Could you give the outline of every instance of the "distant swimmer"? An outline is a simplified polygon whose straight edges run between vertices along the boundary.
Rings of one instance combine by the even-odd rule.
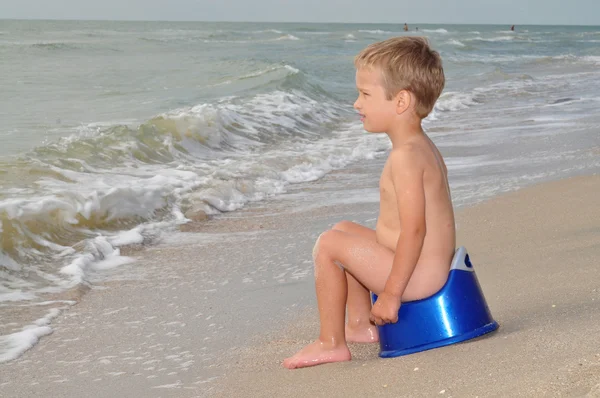
[[[416,31],[419,31],[419,29],[420,28],[416,27]]]
[[[515,25],[512,25],[510,29],[512,31],[516,30],[515,29]]]
[[[405,22],[403,30],[405,31],[405,32],[409,30],[408,26]]]

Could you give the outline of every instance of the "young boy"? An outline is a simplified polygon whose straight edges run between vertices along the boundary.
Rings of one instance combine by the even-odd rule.
[[[359,112],[366,132],[387,134],[392,143],[392,149],[383,169],[380,181],[380,213],[375,230],[347,221],[342,221],[320,236],[314,247],[315,281],[321,328],[319,339],[284,361],[283,365],[290,369],[352,359],[346,342],[378,342],[377,325],[397,322],[401,302],[425,298],[437,292],[446,282],[455,248],[455,223],[446,167],[439,151],[423,131],[421,122],[430,112],[443,89],[445,81],[441,60],[438,53],[430,48],[426,39],[417,37],[402,37],[387,40],[370,45],[355,57],[356,83],[359,94],[353,107]],[[371,307],[370,290],[378,295],[376,303]],[[349,320],[345,324],[346,306]]]

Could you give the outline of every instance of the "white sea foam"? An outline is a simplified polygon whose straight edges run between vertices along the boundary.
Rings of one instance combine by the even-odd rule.
[[[447,43],[453,45],[460,47],[465,47],[465,44],[464,44],[458,40],[454,39],[452,39],[447,42]]]
[[[128,264],[130,264],[136,261],[134,258],[125,256],[119,256],[118,254],[108,258],[92,263],[91,268],[96,271],[99,271],[111,269]]]
[[[298,37],[291,34],[287,34],[287,35],[282,36],[276,39],[277,40],[290,40],[294,41],[301,40]]]
[[[306,32],[297,32],[297,34],[308,35],[328,35],[333,33],[329,31],[308,31]]]
[[[70,264],[62,268],[60,272],[72,276],[72,285],[74,286],[82,282],[90,268],[103,269],[113,268],[117,266],[133,262],[133,259],[120,256],[120,251],[109,243],[105,237],[98,237],[88,242],[88,252],[78,257]]]
[[[473,93],[453,92],[446,92],[439,98],[434,108],[442,112],[456,111],[466,109],[479,103],[475,99],[477,95]]]
[[[207,87],[215,87],[232,84],[239,81],[257,78],[258,84],[263,84],[267,81],[276,81],[291,75],[300,73],[300,70],[290,65],[283,64],[281,65],[275,65],[252,72],[237,76],[215,84],[208,85]],[[124,122],[119,124],[125,124]]]
[[[507,164],[512,162],[512,159],[493,160],[488,157],[488,156],[482,155],[478,156],[473,156],[469,157],[465,156],[459,157],[448,157],[444,160],[450,172],[464,172],[478,167],[489,166],[493,166]]]
[[[282,65],[278,65],[272,66],[268,68],[259,70],[255,72],[249,73],[241,76],[237,79],[242,79],[261,76],[266,74],[272,72],[284,69],[292,73],[296,74],[300,72],[298,69],[286,64]]]
[[[579,58],[585,62],[595,63],[594,64],[600,65],[600,56],[582,56],[584,57]]]
[[[282,34],[283,32],[279,30],[275,29],[268,29],[266,30],[261,30],[253,31],[253,33],[269,33]]]
[[[52,319],[56,318],[60,313],[60,309],[51,309],[46,316],[37,320],[31,325],[24,327],[22,331],[14,333],[8,335],[0,336],[0,363],[7,362],[17,358],[36,344],[41,337],[51,334],[53,330],[48,326]]]
[[[500,36],[496,37],[488,38],[478,37],[470,39],[465,39],[465,40],[469,41],[473,41],[494,42],[502,42],[515,40],[515,36]]]
[[[432,33],[448,34],[449,33],[446,29],[440,28],[438,29],[422,29],[423,32]]]
[[[393,34],[395,32],[381,30],[377,29],[378,30],[359,30],[359,32],[364,33],[374,34],[379,35],[389,34]]]
[[[126,231],[121,232],[117,235],[113,237],[109,238],[109,241],[112,245],[117,247],[122,246],[134,244],[139,244],[143,242],[144,238],[141,232],[142,228],[137,226],[136,228]]]
[[[21,301],[32,300],[36,298],[36,296],[30,292],[23,292],[19,290],[15,290],[7,293],[0,293],[0,302],[16,302]]]
[[[0,252],[0,265],[5,268],[9,270],[16,271],[22,270],[22,266],[1,251]],[[0,222],[0,232],[2,232],[2,225]]]

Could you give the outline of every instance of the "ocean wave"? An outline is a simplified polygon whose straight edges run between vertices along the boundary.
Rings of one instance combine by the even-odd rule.
[[[298,33],[305,35],[329,35],[333,33],[334,32],[326,31],[310,31],[298,30]]]
[[[550,56],[542,55],[518,54],[520,55],[498,54],[492,54],[484,55],[473,53],[456,53],[448,55],[448,59],[458,64],[475,62],[482,63],[513,64],[556,64],[561,62],[565,63],[580,64],[586,64],[595,63],[600,60],[600,56],[584,56],[571,54],[551,55]]]
[[[596,64],[600,63],[600,56],[580,56],[572,54],[561,54],[563,55],[549,56],[541,56],[525,57],[531,60],[530,62],[537,64],[555,64],[558,62],[570,63],[575,64]]]
[[[480,103],[477,99],[477,93],[451,92],[447,92],[442,94],[436,103],[434,109],[441,112],[448,112],[462,110],[467,109]]]
[[[585,56],[581,57],[581,59],[582,61],[592,63],[599,65],[600,65],[600,56]]]
[[[454,39],[452,39],[447,42],[447,44],[448,44],[460,47],[465,47],[466,45],[458,40]]]
[[[435,33],[446,34],[450,33],[445,29],[441,28],[437,29],[421,29],[421,31],[428,33]]]
[[[189,214],[216,214],[237,209],[252,201],[260,200],[285,191],[288,184],[317,179],[332,170],[374,154],[373,144],[363,142],[357,129],[350,138],[334,132],[346,129],[343,121],[349,116],[349,107],[327,96],[316,84],[308,82],[299,70],[289,65],[278,65],[237,77],[243,80],[283,72],[282,76],[273,76],[277,84],[263,87],[265,91],[249,96],[227,97],[211,102],[165,112],[137,126],[92,124],[79,127],[77,132],[54,143],[42,146],[8,163],[0,163],[0,172],[3,176],[3,191],[0,195],[0,272],[12,275],[0,281],[0,299],[32,300],[50,289],[60,291],[86,281],[90,273],[124,264],[131,260],[120,255],[120,247],[127,244],[148,244],[158,239],[162,232],[188,220]],[[31,271],[38,275],[35,283],[31,282]],[[343,141],[353,139],[344,147]]]
[[[222,82],[213,85],[211,86],[216,86],[235,83],[233,82],[265,77],[269,77],[268,81],[281,80],[293,75],[301,73],[298,69],[286,64],[281,64],[279,65],[274,65],[257,71],[234,77],[228,79]]]
[[[268,29],[264,30],[260,30],[252,31],[252,33],[270,33],[279,34],[283,34],[283,32],[279,30],[273,29]]]
[[[123,265],[133,260],[120,256],[120,247],[127,244],[147,244],[166,230],[186,221],[190,214],[209,214],[234,210],[251,201],[261,200],[272,195],[284,192],[288,184],[316,180],[332,170],[362,159],[370,159],[388,146],[387,141],[373,142],[355,128],[354,135],[346,132],[335,133],[329,138],[289,146],[255,153],[233,154],[225,158],[207,156],[202,163],[180,162],[151,165],[138,162],[135,168],[121,166],[108,170],[85,171],[60,170],[54,166],[47,166],[68,177],[69,182],[45,179],[46,195],[0,200],[0,220],[2,224],[2,259],[0,269],[11,272],[14,280],[2,279],[0,291],[11,292],[17,291],[26,292],[29,296],[20,295],[20,299],[32,299],[47,289],[48,284],[58,290],[72,287],[86,280],[90,272]],[[27,288],[25,274],[30,274],[34,268],[45,282]]]
[[[510,73],[500,68],[493,69],[495,70],[475,76],[476,80],[481,82],[479,86],[465,92],[448,92],[443,94],[438,101],[434,109],[443,112],[457,111],[508,98],[514,98],[527,104],[532,100],[538,102],[540,98],[553,98],[549,106],[569,104],[590,100],[589,95],[585,96],[573,95],[570,90],[580,93],[582,83],[589,81],[589,86],[594,87],[597,82],[598,72],[576,71],[572,73],[547,74],[543,76],[534,76],[524,73]],[[557,98],[552,94],[557,91],[566,91],[570,93],[562,97]]]
[[[291,34],[286,34],[286,35],[278,37],[278,38],[274,40],[276,40],[280,41],[281,40],[290,40],[295,41],[300,40],[298,37]]]
[[[256,43],[263,43],[279,41],[296,41],[303,40],[298,37],[291,34],[288,34],[274,38],[260,38],[248,37],[241,39],[202,39],[202,43],[229,43],[233,44]]]
[[[490,38],[484,38],[479,36],[479,37],[472,38],[466,39],[465,40],[470,41],[474,41],[493,42],[503,42],[515,40],[515,36],[501,36]]]
[[[370,34],[381,35],[394,34],[395,32],[381,30],[377,29],[378,30],[359,30],[360,33],[366,33]]]

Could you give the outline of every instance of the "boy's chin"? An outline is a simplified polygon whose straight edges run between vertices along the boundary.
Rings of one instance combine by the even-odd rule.
[[[377,134],[384,133],[386,132],[381,129],[373,128],[365,126],[364,127],[365,131],[367,131],[369,133]]]
[[[363,128],[369,133],[377,134],[386,132],[386,129],[381,126],[382,125],[375,126],[371,124],[363,122]]]

